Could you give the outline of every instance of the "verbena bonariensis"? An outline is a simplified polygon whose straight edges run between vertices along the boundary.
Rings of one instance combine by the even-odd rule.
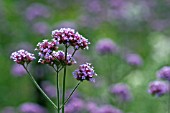
[[[35,85],[40,91],[47,99],[57,110],[58,113],[62,112],[63,113],[65,112],[65,106],[68,101],[71,97],[80,84],[82,82],[85,80],[94,82],[95,80],[94,76],[98,76],[97,75],[94,71],[94,69],[91,65],[90,63],[87,63],[80,65],[78,69],[73,72],[74,77],[79,81],[70,94],[66,99],[65,96],[65,90],[66,78],[66,74],[67,66],[70,66],[76,63],[75,59],[73,58],[75,53],[80,49],[85,50],[83,49],[88,49],[88,45],[91,43],[89,41],[73,29],[69,28],[60,28],[62,29],[52,31],[52,38],[54,38],[50,41],[46,40],[42,40],[44,41],[38,43],[36,49],[34,50],[38,51],[38,56],[40,57],[38,61],[38,63],[45,64],[47,64],[53,68],[57,74],[56,75],[56,89],[57,95],[56,93],[57,99],[57,104],[54,103],[46,94],[41,88],[29,71],[27,67],[29,63],[36,59],[34,55],[34,54],[27,52],[29,51],[21,50],[12,53],[10,58],[17,63],[22,65]],[[63,77],[62,90],[62,100],[60,99],[59,74],[61,70],[64,70],[64,75],[60,77]],[[72,54],[68,54],[68,48],[70,48],[72,46],[73,50]],[[60,45],[63,45],[65,50],[63,51],[58,49]],[[60,101],[62,101],[61,104],[60,106]]]

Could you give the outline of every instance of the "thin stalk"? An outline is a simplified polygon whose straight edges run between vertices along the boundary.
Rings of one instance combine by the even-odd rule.
[[[30,78],[33,82],[34,84],[37,88],[38,90],[39,88],[39,90],[46,98],[53,106],[55,109],[59,109],[58,108],[54,103],[46,94],[40,87],[34,78],[25,66],[24,64],[23,66],[24,68],[27,72]]]
[[[57,91],[56,89],[57,102],[57,107],[60,108],[60,100],[59,87],[59,67],[57,66],[56,65],[57,69],[53,66],[52,65],[53,68],[56,72],[57,73],[56,78],[56,85]],[[56,110],[59,112],[57,113],[60,113],[60,109]]]
[[[170,113],[170,91],[168,91],[168,113]],[[168,81],[168,90],[170,90],[170,81]]]
[[[72,54],[72,58],[77,50],[76,48]]]
[[[65,98],[65,91],[66,77],[66,68],[67,70],[66,66],[67,67],[65,63],[64,70],[63,83],[63,88],[62,101],[62,106],[63,104],[62,109],[62,113],[64,113],[65,105],[64,106]],[[65,46],[65,59],[67,62],[67,46]]]
[[[70,94],[64,103],[60,108],[61,109],[69,100],[75,91],[78,87],[80,85],[81,81],[79,81]]]

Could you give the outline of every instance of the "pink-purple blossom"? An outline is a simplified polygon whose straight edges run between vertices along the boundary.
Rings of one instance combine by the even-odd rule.
[[[35,103],[28,103],[30,102],[22,104],[19,108],[19,111],[22,113],[47,113],[47,110],[41,106]]]
[[[23,67],[23,66],[18,64],[14,64],[12,67],[11,72],[12,75],[19,77],[24,76],[27,72],[26,71]]]
[[[90,63],[88,63],[80,65],[78,69],[73,72],[73,76],[78,80],[82,81],[85,80],[93,82],[95,82],[94,76],[98,76],[97,75],[94,71],[94,67],[92,67]]]
[[[157,73],[157,77],[162,79],[170,81],[170,66],[165,66],[161,68]]]
[[[125,58],[126,62],[130,65],[135,66],[141,66],[143,63],[143,61],[141,57],[137,54],[131,53],[132,54],[127,54]]]
[[[116,44],[110,39],[108,38],[104,38],[106,39],[102,39],[97,42],[96,47],[96,51],[100,54],[105,55],[103,54],[108,54],[117,53],[118,52],[118,48]]]
[[[56,40],[52,40],[51,42],[47,40],[43,40],[43,42],[39,42],[37,45],[37,48],[35,50],[39,51],[38,56],[39,54],[40,58],[38,62],[44,64],[53,64],[54,58],[51,54],[53,51],[58,49],[57,45],[57,41]]]
[[[22,49],[20,50],[19,50],[15,52],[12,53],[10,57],[13,61],[19,64],[23,64],[22,65],[25,63],[28,64],[35,59],[34,54],[28,52],[28,51]]]
[[[81,111],[84,107],[84,101],[82,99],[78,98],[72,98],[70,102],[65,106],[65,113],[80,113]]]
[[[32,4],[27,8],[25,12],[26,16],[27,19],[31,21],[39,17],[47,18],[51,15],[50,14],[48,7],[42,4],[37,3],[33,3],[35,4]]]
[[[103,105],[105,106],[101,106],[96,113],[123,113],[121,110],[110,105]]]
[[[74,31],[76,30],[69,28],[61,28],[60,30],[56,30],[52,31],[52,37],[60,43],[58,44],[63,44],[68,47],[68,46],[72,46],[76,49],[80,49],[78,48],[84,49],[88,49],[88,45],[91,43],[87,41],[89,40],[85,38],[77,32]]]
[[[67,65],[71,65],[76,64],[76,62],[74,58],[73,58],[71,54],[67,54],[67,60],[65,60],[65,53],[62,51],[56,51],[58,52],[53,51],[52,56],[56,59],[62,64],[65,65],[66,64]]]
[[[122,102],[129,101],[132,99],[132,95],[130,91],[128,86],[127,85],[122,83],[117,83],[119,84],[116,84],[112,86],[111,85],[110,92],[118,98],[118,100]]]
[[[168,88],[168,84],[166,82],[160,81],[154,81],[149,84],[148,92],[153,95],[155,95],[159,97],[165,94],[169,91]]]

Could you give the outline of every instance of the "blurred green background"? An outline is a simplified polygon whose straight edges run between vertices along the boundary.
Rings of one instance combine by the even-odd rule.
[[[24,48],[31,52],[38,54],[34,50],[38,42],[44,39],[51,39],[51,31],[63,27],[69,27],[73,28],[89,40],[91,43],[88,50],[80,51],[80,54],[84,56],[80,58],[78,55],[77,60],[81,60],[83,63],[87,61],[92,63],[98,76],[96,78],[96,83],[94,84],[87,82],[82,83],[78,90],[84,101],[88,102],[88,101],[92,100],[98,103],[99,105],[110,104],[119,108],[126,113],[165,113],[167,110],[167,95],[159,98],[151,96],[147,91],[149,82],[156,80],[156,71],[164,65],[170,65],[170,37],[169,39],[170,31],[170,0],[164,0],[109,0],[60,0],[1,0],[0,5],[0,73],[1,77],[0,82],[0,110],[8,106],[11,106],[16,108],[25,102],[38,102],[39,99],[45,101],[35,94],[36,90],[29,78],[26,76],[17,76],[15,72],[12,71],[14,63],[10,58],[11,53],[19,49]],[[109,88],[112,84],[122,82],[128,84],[132,93],[133,97],[132,101],[126,104],[124,108],[112,102],[114,97],[109,94]],[[96,43],[103,38],[110,38],[118,46],[120,51],[119,54],[100,55],[96,50]],[[31,72],[35,74],[41,74],[42,70],[43,80],[50,80],[52,84],[55,83],[55,73],[51,70],[49,66],[42,66],[35,61],[30,67]],[[134,53],[139,55],[143,60],[143,65],[135,68],[127,63],[122,57],[127,53]],[[69,67],[67,79],[67,89],[72,89],[77,81],[73,78],[72,73],[79,65],[75,65],[74,67]],[[127,76],[118,81],[118,77],[125,75]],[[52,107],[48,106],[49,111],[53,109]]]

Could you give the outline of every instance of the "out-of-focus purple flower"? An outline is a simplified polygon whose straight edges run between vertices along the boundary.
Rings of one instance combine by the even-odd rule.
[[[83,100],[82,100],[78,98],[72,98],[70,102],[65,106],[65,113],[78,113],[84,108],[84,104]]]
[[[86,105],[86,108],[89,113],[96,113],[98,109],[98,107],[96,103],[92,102],[88,102]]]
[[[137,54],[127,54],[125,57],[126,62],[130,65],[135,66],[141,66],[143,63],[143,61],[141,57]]]
[[[88,0],[86,7],[86,10],[91,13],[101,13],[102,9],[103,9],[101,1],[97,0],[94,0],[89,2]]]
[[[106,39],[102,39],[97,42],[96,47],[96,51],[99,53],[105,55],[103,54],[108,54],[117,53],[118,51],[118,47],[117,46],[111,39],[105,38]]]
[[[27,73],[25,69],[23,68],[24,67],[18,64],[14,64],[12,67],[11,71],[12,75],[16,76],[20,76],[20,77],[25,75]]]
[[[119,84],[116,84],[112,86],[111,85],[110,92],[116,96],[119,100],[120,101],[122,102],[129,101],[132,99],[132,95],[130,91],[128,86],[127,85],[122,83],[117,83]]]
[[[19,111],[22,113],[47,113],[47,110],[41,106],[37,104],[33,103],[26,103],[22,104],[19,108]]]
[[[49,27],[47,23],[41,22],[37,22],[39,23],[35,23],[33,26],[33,29],[35,33],[37,33],[41,35],[46,35],[48,33],[49,29]]]
[[[62,51],[56,51],[58,52],[53,51],[52,56],[56,59],[62,64],[65,65],[70,65],[68,66],[75,64],[76,62],[74,58],[73,58],[71,54],[67,54],[67,60],[65,60],[65,53]]]
[[[103,107],[102,105],[96,113],[123,113],[121,110],[110,105],[104,105]]]
[[[47,18],[51,15],[50,14],[48,7],[42,4],[36,3],[32,4],[26,9],[25,15],[26,13],[26,18],[31,21],[32,20],[36,19],[38,17],[42,17]]]
[[[53,65],[55,59],[54,58],[51,54],[53,51],[58,49],[57,45],[57,41],[56,40],[52,40],[50,43],[48,40],[43,40],[43,42],[39,42],[37,45],[37,48],[35,50],[39,51],[38,56],[39,54],[40,58],[38,62],[44,64],[48,64]]]
[[[149,84],[148,92],[153,95],[155,95],[159,97],[165,94],[169,91],[168,88],[168,84],[162,81],[154,81]]]
[[[170,66],[165,66],[161,68],[157,73],[157,77],[163,79],[170,81]]]
[[[115,9],[121,8],[126,4],[126,0],[109,0],[108,2],[111,7]]]
[[[23,64],[22,65],[25,63],[29,64],[29,63],[35,59],[34,54],[30,53],[29,52],[22,49],[16,52],[13,52],[10,57],[13,61],[19,64]]]
[[[80,49],[78,48],[84,49],[88,49],[88,45],[91,44],[87,41],[89,40],[85,38],[77,32],[74,31],[76,30],[69,28],[61,28],[60,30],[56,30],[52,31],[52,37],[58,41],[60,45],[61,44],[64,44],[66,46],[72,46],[76,49]]]
[[[17,113],[15,108],[11,107],[6,107],[4,108],[0,111],[0,113]]]
[[[56,97],[56,90],[55,86],[53,86],[50,82],[46,81],[43,81],[41,84],[42,88],[46,93],[49,97],[53,98]]]
[[[90,63],[87,63],[85,64],[80,65],[78,69],[73,72],[73,76],[78,80],[82,81],[85,80],[93,82],[95,82],[95,79],[93,77],[98,75],[94,72],[93,66],[92,68]]]
[[[56,26],[54,27],[58,29],[61,28],[68,28],[77,29],[77,24],[76,26],[75,22],[71,21],[61,21],[61,22],[57,24],[57,28]]]

